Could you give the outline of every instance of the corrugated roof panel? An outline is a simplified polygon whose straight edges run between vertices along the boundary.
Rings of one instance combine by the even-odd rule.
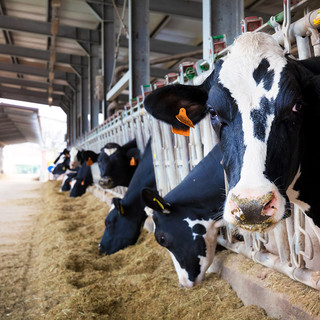
[[[33,20],[40,21],[46,21],[46,11],[47,7],[46,5],[46,1],[40,0],[26,0],[22,1],[16,0],[9,0],[11,1],[6,1],[6,11],[7,15],[20,18]]]

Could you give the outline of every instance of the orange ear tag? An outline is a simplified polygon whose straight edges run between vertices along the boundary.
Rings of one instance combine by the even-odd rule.
[[[177,134],[185,136],[189,136],[190,130],[189,128],[185,130],[181,129],[179,129],[172,127],[172,132],[175,134]]]
[[[178,115],[176,115],[177,120],[178,120],[182,123],[189,127],[194,128],[194,126],[192,122],[188,117],[186,113],[186,109],[184,108],[180,108]]]
[[[84,181],[81,181],[81,185],[84,186],[85,182],[84,184]]]
[[[130,161],[130,166],[136,166],[137,165],[134,157],[132,157]]]
[[[87,166],[89,166],[93,165],[93,160],[92,162],[91,157],[89,157],[86,163]]]
[[[72,182],[70,180],[69,184],[71,187]]]
[[[69,154],[65,154],[66,157],[69,157]]]

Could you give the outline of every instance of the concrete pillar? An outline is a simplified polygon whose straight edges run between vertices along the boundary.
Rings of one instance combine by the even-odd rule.
[[[105,120],[107,116],[107,106],[106,95],[109,89],[111,84],[114,64],[115,39],[114,30],[114,10],[112,6],[105,5],[103,8],[102,31],[101,41],[102,41],[101,47],[102,51],[102,62],[101,60],[102,68],[102,73],[104,81],[104,85],[103,86],[105,91],[103,97],[104,95],[104,99],[102,102],[102,113]]]
[[[208,60],[209,50],[209,40],[210,36],[225,34],[227,38],[227,45],[231,45],[236,37],[241,34],[241,27],[240,22],[244,15],[244,9],[243,0],[203,0],[203,46],[204,54],[203,58]]]
[[[141,85],[149,83],[150,79],[149,52],[150,52],[149,39],[149,0],[134,0],[129,0],[129,10],[128,14],[129,18],[129,67],[130,74],[129,85],[129,97],[130,99],[134,98],[141,93]]]
[[[99,100],[94,98],[95,89],[96,83],[96,76],[98,75],[99,71],[100,63],[99,50],[99,46],[95,45],[91,45],[91,53],[89,61],[89,73],[91,82],[90,85],[90,89],[91,111],[91,118],[90,120],[91,130],[99,125],[99,114],[100,102]]]

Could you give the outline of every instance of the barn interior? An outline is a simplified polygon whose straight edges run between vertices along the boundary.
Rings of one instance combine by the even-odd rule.
[[[98,151],[107,141],[127,142],[133,133],[130,128],[134,126],[143,132],[147,117],[141,110],[145,87],[154,88],[167,84],[169,74],[179,78],[181,65],[187,63],[194,66],[200,60],[212,60],[213,35],[223,43],[214,59],[227,53],[235,38],[244,32],[251,20],[257,30],[272,34],[276,31],[272,24],[275,18],[281,17],[286,1],[276,0],[162,0],[0,0],[0,175],[3,170],[3,147],[29,141],[43,146],[43,137],[38,108],[24,108],[23,102],[61,108],[66,116],[65,145]],[[47,288],[38,295],[29,287],[26,293],[33,296],[15,311],[10,302],[2,315],[10,319],[28,318],[33,319],[45,316],[49,319],[116,319],[117,315],[125,319],[176,319],[182,314],[181,319],[210,318],[210,306],[205,297],[215,301],[219,319],[317,319],[320,315],[319,308],[307,300],[319,301],[319,271],[306,269],[301,261],[319,251],[320,245],[308,252],[298,252],[299,268],[284,267],[278,256],[263,256],[264,267],[251,261],[260,262],[256,238],[251,245],[229,241],[230,235],[223,235],[220,242],[234,253],[218,255],[212,268],[215,272],[192,293],[185,293],[170,285],[168,296],[156,289],[176,280],[176,273],[165,274],[172,266],[158,248],[151,235],[144,233],[135,252],[133,247],[110,258],[108,262],[97,256],[95,251],[104,227],[104,218],[111,204],[111,195],[122,197],[127,189],[122,187],[107,193],[96,184],[84,198],[72,201],[64,195],[58,194],[58,182],[54,180],[54,185],[47,185],[41,192],[44,207],[51,213],[49,218],[42,209],[38,228],[34,229],[30,242],[43,244],[29,273],[39,270],[39,278],[32,276],[32,283]],[[210,149],[200,137],[176,157],[169,154],[173,149],[166,150],[162,163],[154,162],[160,193],[165,194],[181,181]],[[291,25],[306,15],[319,9],[319,0],[291,0]],[[311,49],[300,56],[297,44],[294,40],[289,51],[298,59],[308,56]],[[304,39],[314,37],[312,45],[319,45],[319,26]],[[156,148],[165,150],[170,139],[166,134]],[[143,316],[137,310],[137,304],[146,304],[151,306]],[[3,204],[11,208],[25,205],[18,199]],[[147,140],[138,133],[138,146],[143,151]],[[54,252],[60,245],[64,257],[49,256],[48,252]],[[100,286],[106,273],[116,282]],[[220,276],[231,283],[233,290],[224,288]],[[14,293],[6,289],[0,299],[6,295],[11,298]],[[232,305],[233,311],[223,315],[223,310]],[[182,157],[187,148],[190,155],[190,160]],[[303,299],[296,305],[299,292],[303,292]],[[176,160],[178,169],[167,168]],[[101,302],[105,297],[105,289],[109,296],[105,305]],[[164,275],[159,281],[156,277],[160,270]],[[12,268],[12,264],[6,260],[6,270]],[[58,231],[52,227],[55,223],[61,227]],[[137,290],[151,295],[137,295]],[[198,151],[196,144],[198,140],[202,144]],[[57,301],[48,300],[51,293]],[[54,241],[58,239],[56,245],[45,245]],[[132,264],[125,265],[132,255]],[[63,290],[58,283],[67,283]],[[70,215],[66,214],[73,208],[77,209]],[[91,215],[93,207],[98,216]],[[145,283],[144,279],[150,280],[150,287]],[[103,204],[96,202],[96,197],[102,200]],[[48,234],[40,230],[48,227]],[[27,200],[27,205],[32,206],[32,200]],[[126,274],[132,277],[127,283]],[[193,302],[188,306],[186,298]],[[47,270],[50,274],[45,282]],[[122,291],[129,293],[121,297]],[[119,131],[121,125],[127,128]],[[306,235],[303,241],[309,243]],[[135,296],[136,304],[130,298]]]

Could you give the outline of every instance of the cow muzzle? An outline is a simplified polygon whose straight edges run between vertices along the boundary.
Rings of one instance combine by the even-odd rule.
[[[227,215],[231,219],[225,219],[238,227],[253,232],[262,232],[278,222],[283,218],[290,215],[289,211],[285,209],[285,201],[278,192],[270,191],[260,195],[253,195],[254,193],[249,191],[237,194],[233,192],[228,196],[226,208],[228,212]]]
[[[113,187],[114,185],[113,179],[110,177],[103,177],[99,180],[99,185],[103,188],[105,188],[109,189]]]

